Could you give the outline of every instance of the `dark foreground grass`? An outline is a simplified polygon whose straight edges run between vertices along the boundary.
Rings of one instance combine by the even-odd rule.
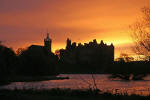
[[[101,91],[95,90],[96,91],[88,90],[79,90],[63,89],[58,89],[42,90],[35,90],[31,89],[29,90],[0,90],[0,100],[150,100],[150,96],[146,96],[130,95],[132,96],[124,95],[113,95],[109,93],[98,93]]]

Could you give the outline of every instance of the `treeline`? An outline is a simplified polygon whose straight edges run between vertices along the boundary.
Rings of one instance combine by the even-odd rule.
[[[126,74],[150,74],[150,62],[148,61],[138,61],[126,62],[122,62],[116,61],[118,62],[113,62],[112,65],[107,67],[106,72],[110,73],[119,74],[123,73]]]
[[[24,50],[22,50],[18,51],[17,56],[16,54],[12,49],[7,47],[3,45],[0,45],[0,77],[1,79],[5,79],[8,77],[17,75],[18,76],[42,76],[57,75],[60,73],[65,73],[63,74],[70,73],[79,73],[88,74],[92,73],[101,74],[101,73],[112,74],[114,78],[114,76],[120,77],[124,76],[128,78],[130,77],[130,75],[138,76],[140,75],[144,76],[148,74],[150,74],[150,62],[146,61],[134,62],[126,62],[122,61],[112,62],[105,62],[99,61],[99,63],[83,63],[71,64],[64,62],[61,60],[59,60],[57,56],[47,50],[45,47],[41,46],[35,46],[33,45]]]
[[[116,61],[118,62],[113,62],[112,65],[108,66],[106,70],[107,73],[111,74],[110,78],[120,78],[126,80],[141,80],[145,77],[150,74],[150,62],[148,61],[134,61],[130,62]]]
[[[108,62],[101,62],[100,60],[99,64],[91,64],[87,63],[81,64],[68,64],[63,62],[59,63],[61,64],[60,71],[61,69],[61,73],[65,73],[65,74],[67,73],[72,74],[76,73],[83,74],[109,74],[109,78],[119,78],[125,80],[143,80],[143,78],[150,74],[150,62],[148,61],[137,61],[127,62],[120,60],[122,61],[117,61],[106,63]]]
[[[58,73],[57,69],[58,65],[58,57],[54,55],[55,54],[49,52],[46,48],[42,47],[35,46],[31,46],[27,49],[22,51],[19,55],[16,55],[14,51],[10,48],[7,47],[3,45],[0,45],[0,81],[3,81],[13,76],[34,76],[51,75],[57,75]]]

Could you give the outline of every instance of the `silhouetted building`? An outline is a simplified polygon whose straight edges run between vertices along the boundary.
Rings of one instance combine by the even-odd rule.
[[[49,37],[49,33],[47,33],[47,36],[44,40],[44,47],[46,47],[51,53],[51,45],[52,41]]]
[[[99,43],[98,44],[95,38],[93,41],[92,41],[88,43],[84,43],[84,44],[83,46],[80,42],[78,45],[78,47],[75,42],[71,43],[71,41],[68,37],[67,42],[66,49],[61,49],[60,52],[60,60],[65,63],[74,64],[80,64],[84,63],[89,64],[95,64],[106,63],[113,62],[114,60],[114,46],[113,44],[109,45],[105,44],[103,41],[103,40]]]
[[[38,45],[32,45],[28,48],[33,48],[38,50],[42,49],[46,50],[50,53],[52,53],[51,49],[51,45],[52,41],[49,37],[49,33],[48,32],[46,38],[44,38],[44,46]]]

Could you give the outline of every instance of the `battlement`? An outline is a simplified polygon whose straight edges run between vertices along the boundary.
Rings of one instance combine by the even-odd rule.
[[[78,46],[76,42],[71,43],[71,40],[69,39],[67,39],[66,51],[67,50],[78,48],[114,48],[114,46],[111,42],[111,45],[107,45],[107,44],[102,41],[104,40],[101,40],[100,44],[99,42],[98,44],[96,39],[93,39],[95,40],[88,42],[90,43],[83,43],[85,44],[78,43]]]
[[[91,63],[97,64],[105,62],[107,63],[108,62],[113,62],[114,60],[114,46],[113,44],[109,45],[108,45],[101,40],[100,43],[97,43],[96,39],[95,39],[92,41],[88,43],[83,43],[85,44],[78,43],[78,46],[76,42],[73,42],[73,44],[69,38],[68,37],[66,45],[66,49],[64,49],[60,50],[60,60],[62,60],[64,62],[72,64],[82,63],[86,63],[93,64]]]

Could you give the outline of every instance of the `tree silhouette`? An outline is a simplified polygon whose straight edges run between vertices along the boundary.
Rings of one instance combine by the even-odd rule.
[[[141,9],[142,15],[142,16],[139,20],[134,23],[135,24],[130,25],[131,33],[132,38],[135,44],[133,48],[134,52],[139,55],[143,55],[147,57],[149,57],[150,55],[150,8],[148,7],[144,7]]]
[[[108,70],[111,70],[111,76],[110,74],[109,78],[119,78],[123,80],[129,80],[127,81],[134,80],[143,80],[143,78],[147,76],[148,73],[143,70],[149,70],[145,67],[148,67],[146,66],[150,64],[145,62],[142,63],[134,61],[134,58],[129,56],[129,55],[125,53],[121,53],[119,58],[116,59],[116,63],[115,61],[114,64],[112,68]]]
[[[6,81],[8,77],[9,79],[11,75],[12,77],[13,72],[14,74],[15,72],[16,67],[15,69],[16,66],[16,56],[13,50],[9,48],[8,48],[5,46],[1,44],[0,47],[0,83],[2,83]]]
[[[49,50],[45,48],[40,46],[33,46],[35,45],[31,46],[27,49],[23,51],[21,55],[18,56],[20,61],[21,66],[20,69],[21,74],[20,72],[20,74],[31,76],[35,76],[48,75],[55,75],[59,73],[56,72],[58,60],[57,56],[56,56],[52,53],[48,51]]]

